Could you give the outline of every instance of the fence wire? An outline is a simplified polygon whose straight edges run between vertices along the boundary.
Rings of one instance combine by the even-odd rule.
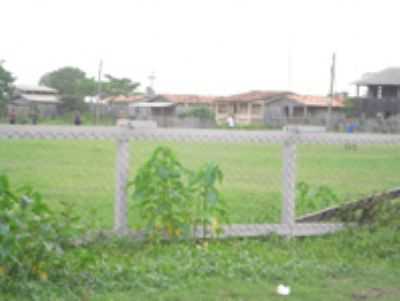
[[[383,193],[400,186],[400,177],[397,171],[400,166],[400,146],[391,144],[379,145],[346,143],[337,145],[322,145],[308,144],[299,146],[297,160],[298,167],[297,190],[297,198],[296,203],[298,216],[320,210],[339,205],[345,203],[358,201],[366,197]]]
[[[221,194],[227,205],[230,221],[235,224],[268,223],[279,223],[282,198],[281,188],[282,166],[282,149],[281,145],[245,143],[188,142],[171,142],[158,139],[150,141],[135,141],[130,143],[132,165],[130,179],[134,178],[138,170],[158,146],[166,146],[173,150],[178,160],[191,171],[195,171],[208,162],[216,163],[223,172],[223,181],[219,188]]]
[[[12,185],[18,187],[24,185],[30,186],[42,194],[44,198],[52,208],[59,209],[61,203],[71,204],[73,210],[85,221],[90,221],[96,227],[112,228],[113,218],[112,212],[114,204],[115,184],[115,144],[111,141],[63,140],[28,140],[0,140],[0,173],[6,174],[10,179]]]
[[[225,236],[252,236],[263,235],[273,232],[284,235],[313,235],[326,233],[339,229],[343,225],[316,223],[295,223],[294,218],[368,195],[381,192],[398,186],[397,167],[400,161],[400,136],[379,135],[303,134],[294,132],[193,130],[139,130],[122,128],[68,127],[0,127],[0,173],[6,173],[13,183],[31,185],[43,194],[53,208],[57,209],[62,202],[72,204],[76,211],[84,220],[92,222],[94,228],[124,230],[126,226],[136,227],[141,221],[130,197],[132,190],[126,192],[126,183],[135,177],[139,168],[147,161],[157,146],[169,146],[176,154],[177,159],[188,169],[195,170],[207,162],[217,163],[224,175],[224,179],[219,188],[228,208],[228,212],[232,225],[227,226]]]

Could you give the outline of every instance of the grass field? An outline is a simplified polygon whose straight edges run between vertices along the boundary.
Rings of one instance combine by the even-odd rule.
[[[92,215],[95,208],[97,220],[100,226],[109,228],[112,224],[112,213],[115,179],[115,147],[114,142],[92,141],[0,141],[0,172],[6,172],[18,183],[30,184],[39,190],[52,202],[64,201],[76,204],[80,213]],[[281,146],[253,144],[168,143],[176,152],[179,160],[186,166],[193,169],[208,161],[218,162],[225,176],[221,189],[224,199],[228,202],[232,223],[245,223],[278,222],[280,213],[282,169]],[[399,146],[362,146],[355,152],[347,151],[341,146],[304,145],[299,147],[298,158],[298,181],[303,181],[314,187],[325,185],[329,187],[344,201],[385,189],[398,186],[400,178],[397,171],[400,167],[400,157]],[[149,156],[152,151],[159,143],[155,142],[131,142],[131,162],[132,180],[137,169]],[[308,211],[307,204],[299,203],[298,215]],[[132,225],[138,220],[132,211],[130,220]]]
[[[86,267],[95,279],[68,288],[62,283],[32,284],[33,289],[41,300],[282,300],[275,293],[276,284],[287,283],[292,286],[293,294],[287,300],[399,300],[399,251],[400,243],[399,234],[388,231],[373,234],[361,232],[341,233],[329,237],[288,240],[273,237],[263,240],[233,240],[222,242],[211,242],[207,245],[177,244],[153,245],[127,242],[123,240],[112,242],[99,242],[83,250],[73,250],[67,256],[76,257],[75,252],[91,252],[95,265]],[[12,182],[20,184],[29,184],[40,190],[55,209],[61,200],[74,204],[76,212],[86,220],[93,220],[97,227],[108,228],[112,227],[114,188],[115,146],[113,142],[95,141],[9,141],[0,141],[0,171],[8,174]],[[217,162],[223,170],[225,177],[221,189],[224,198],[228,204],[231,221],[235,223],[268,222],[278,222],[280,214],[282,161],[280,146],[251,144],[169,143],[185,166],[195,168],[209,160]],[[317,146],[307,145],[298,147],[298,180],[309,183],[313,187],[327,185],[344,201],[385,189],[399,186],[400,154],[398,146],[362,146],[356,151],[345,151],[342,146]],[[159,142],[136,142],[131,144],[131,179]],[[131,209],[129,223],[133,226],[141,222]],[[306,204],[298,204],[298,215],[311,210]],[[13,296],[4,295],[4,299],[13,300]]]

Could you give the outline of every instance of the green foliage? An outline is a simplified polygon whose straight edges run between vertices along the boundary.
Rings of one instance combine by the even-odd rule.
[[[330,188],[326,186],[320,186],[315,189],[308,184],[304,182],[299,182],[297,185],[297,189],[296,204],[300,207],[301,211],[310,212],[318,210],[322,208],[327,208],[338,203],[338,198],[334,191]]]
[[[131,95],[140,85],[141,84],[137,82],[133,82],[131,79],[127,78],[118,78],[108,74],[106,74],[107,81],[102,82],[102,88],[103,94],[108,95],[106,96],[127,95]]]
[[[70,96],[79,97],[83,98],[84,96],[93,95],[96,93],[96,84],[94,80],[95,79],[87,78],[86,73],[78,68],[74,67],[63,67],[48,73],[42,76],[39,83],[58,90],[60,94]]]
[[[139,209],[141,216],[146,224],[144,232],[152,238],[159,239],[163,237],[174,238],[189,237],[198,224],[202,224],[205,229],[209,225],[215,231],[219,230],[218,218],[226,218],[225,205],[222,201],[215,185],[223,179],[222,171],[214,164],[210,163],[195,173],[188,170],[177,160],[171,149],[164,147],[158,147],[140,170],[132,183],[135,189],[133,196],[136,205]]]
[[[63,255],[69,244],[71,238],[78,233],[80,228],[75,226],[78,219],[71,214],[70,208],[68,207],[58,213],[53,212],[44,202],[41,195],[29,187],[23,187],[16,189],[12,188],[7,177],[1,174],[0,179],[0,278],[25,281],[32,279],[37,279],[43,281],[47,281],[49,277],[55,276],[66,268],[66,263]]]
[[[355,110],[355,99],[351,97],[346,97],[344,101],[344,111],[346,116],[348,117],[352,117],[356,113]]]
[[[140,168],[136,177],[133,183],[135,187],[134,198],[140,211],[142,218],[147,222],[145,231],[153,237],[159,238],[162,234],[172,238],[179,237],[183,232],[187,235],[190,230],[191,218],[189,199],[189,195],[184,176],[187,171],[183,167],[176,159],[174,155],[170,149],[163,147],[159,147],[154,152],[149,160]]]
[[[12,93],[12,88],[11,84],[15,81],[15,79],[12,74],[12,73],[5,69],[1,63],[0,64],[0,115],[5,112],[6,105],[9,100],[11,99]]]
[[[215,120],[215,113],[212,111],[207,107],[203,106],[198,106],[200,107],[196,107],[192,108],[186,112],[179,115],[181,118],[188,117],[195,117],[200,119],[211,120]]]
[[[216,186],[217,184],[222,182],[223,178],[223,174],[219,167],[214,163],[208,163],[197,172],[194,174],[191,180],[190,187],[192,194],[191,194],[195,201],[195,217],[194,226],[203,225],[203,235],[205,236],[207,232],[207,226],[211,224],[211,229],[212,233],[217,233],[221,230],[220,225],[221,222],[227,223],[228,221],[226,208],[226,204],[221,198],[220,194]]]
[[[77,96],[70,95],[66,95],[61,97],[61,106],[60,108],[62,112],[73,112],[75,111],[84,112],[88,110],[88,108],[81,97]]]
[[[91,78],[87,78],[86,73],[78,68],[74,67],[64,67],[48,73],[42,76],[40,80],[40,84],[56,89],[62,96],[61,100],[63,109],[68,111],[77,110],[81,110],[84,106],[84,96],[95,95],[96,91],[96,84],[95,80]]]
[[[80,111],[87,109],[84,102],[84,96],[95,96],[98,92],[98,82],[93,78],[87,76],[85,72],[78,68],[74,67],[63,67],[43,75],[40,80],[40,84],[53,88],[58,90],[62,96],[62,108],[67,111],[81,110]],[[134,82],[127,78],[117,78],[110,75],[106,75],[107,81],[103,81],[100,83],[101,87],[101,93],[103,96],[118,95],[129,95],[141,84]]]
[[[376,229],[385,228],[393,230],[391,231],[396,231],[400,230],[400,204],[399,200],[394,200],[390,201],[371,202],[369,205],[359,207],[354,209],[341,210],[338,215],[338,218],[343,221],[348,222],[355,223],[372,231],[376,231]]]

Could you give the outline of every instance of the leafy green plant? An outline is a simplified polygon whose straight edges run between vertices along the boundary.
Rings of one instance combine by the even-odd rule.
[[[49,273],[57,274],[58,269],[62,271],[66,265],[63,255],[65,250],[68,246],[71,238],[78,233],[80,228],[75,227],[76,219],[71,213],[69,209],[62,210],[59,214],[50,210],[43,200],[42,196],[29,187],[23,187],[16,189],[12,188],[8,179],[5,175],[0,175],[0,277],[12,278],[31,279],[38,279],[46,282],[49,277]]]
[[[209,120],[215,120],[215,113],[208,108],[209,107],[199,106],[201,107],[196,107],[192,108],[186,112],[179,114],[179,117],[183,118],[188,117],[195,117],[200,119]]]
[[[338,202],[338,198],[332,189],[327,186],[320,186],[316,188],[311,187],[310,185],[304,182],[299,182],[297,185],[297,191],[296,202],[302,211],[309,212],[332,206]]]
[[[194,229],[197,229],[198,224],[202,225],[203,229],[202,233],[205,238],[208,226],[211,225],[211,232],[214,234],[220,232],[220,223],[223,222],[227,223],[228,221],[226,208],[226,204],[224,203],[216,186],[217,184],[222,182],[223,178],[223,174],[220,168],[214,163],[208,163],[196,173],[194,175],[191,182],[192,195],[196,197],[194,220]]]
[[[223,178],[222,172],[217,165],[210,163],[203,167],[197,173],[187,169],[177,160],[172,150],[166,147],[158,147],[147,162],[139,170],[137,175],[130,185],[134,187],[133,197],[135,204],[139,209],[140,215],[145,223],[145,233],[152,239],[189,237],[200,223],[204,230],[209,226],[216,232],[220,229],[219,224],[220,220],[226,220],[226,210],[216,186]]]
[[[188,185],[184,176],[188,171],[179,163],[170,149],[165,147],[158,147],[151,156],[149,160],[140,168],[136,177],[132,183],[135,187],[135,191],[133,196],[140,211],[141,217],[146,221],[145,232],[150,234],[154,238],[159,238],[166,235],[171,238],[179,237],[190,232],[191,216],[188,191]]]

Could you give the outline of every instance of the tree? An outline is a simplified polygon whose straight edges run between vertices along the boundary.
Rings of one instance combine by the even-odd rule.
[[[62,96],[63,107],[68,110],[81,110],[85,107],[84,100],[83,102],[85,96],[93,96],[98,94],[98,82],[93,78],[87,77],[86,73],[80,69],[75,67],[64,67],[48,73],[42,76],[39,83],[41,84],[58,90]],[[107,80],[101,82],[101,96],[128,95],[134,93],[134,90],[141,84],[126,78],[118,78],[108,74],[105,76]]]
[[[62,95],[61,99],[64,109],[69,111],[74,110],[82,110],[84,107],[84,96],[92,96],[96,94],[96,81],[92,78],[88,78],[85,72],[75,67],[64,67],[48,73],[42,76],[40,80],[40,84],[56,89]]]
[[[4,113],[7,103],[11,98],[12,94],[12,84],[15,80],[15,79],[12,74],[12,73],[5,69],[1,63],[0,64],[0,114]]]
[[[109,74],[105,75],[107,81],[103,82],[102,85],[102,89],[104,94],[108,96],[119,95],[129,95],[133,94],[136,89],[140,86],[140,82],[133,82],[131,79],[127,78],[118,78],[113,76]]]
[[[40,84],[56,89],[63,95],[73,96],[78,97],[82,97],[91,95],[95,95],[96,91],[96,83],[93,78],[88,78],[85,72],[75,67],[64,67],[48,73],[42,76],[40,80]]]

